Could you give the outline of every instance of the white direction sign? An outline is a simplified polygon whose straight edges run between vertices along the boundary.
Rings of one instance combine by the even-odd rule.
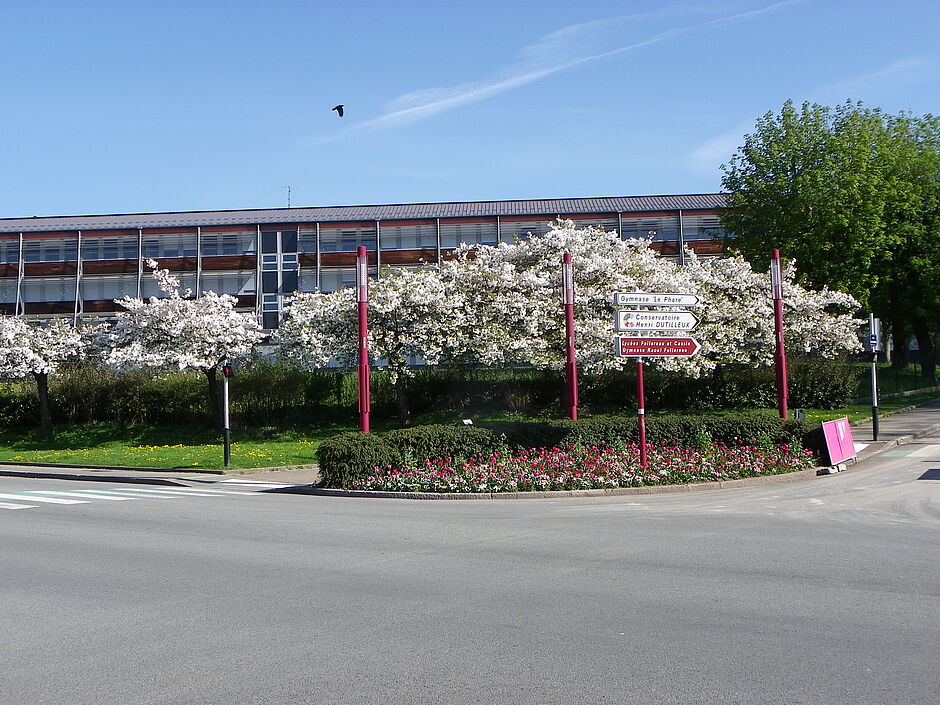
[[[656,293],[634,292],[615,292],[613,296],[613,306],[691,306],[698,303],[699,299],[696,295],[685,293]]]
[[[686,332],[694,330],[699,322],[698,318],[688,311],[650,311],[622,310],[616,312],[614,328],[618,331],[652,331],[675,332],[682,331]]]

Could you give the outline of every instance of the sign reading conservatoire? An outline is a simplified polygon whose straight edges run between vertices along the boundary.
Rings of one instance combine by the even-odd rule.
[[[620,357],[689,357],[697,353],[701,346],[694,338],[655,337],[620,337],[616,338],[617,344],[617,351]]]
[[[691,306],[698,303],[699,299],[696,295],[685,293],[657,293],[635,292],[614,292],[613,297],[613,306]]]
[[[695,329],[699,322],[698,318],[689,312],[620,310],[616,312],[614,328],[618,331],[662,331],[666,332],[679,331],[691,331]]]

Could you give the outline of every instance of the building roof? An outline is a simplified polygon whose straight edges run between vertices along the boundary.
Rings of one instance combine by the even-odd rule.
[[[479,216],[561,215],[680,210],[710,210],[725,205],[725,197],[722,193],[688,195],[634,196],[614,197],[437,203],[311,207],[214,211],[13,218],[0,219],[0,231],[5,233],[210,226],[219,225],[333,222],[436,218]]]

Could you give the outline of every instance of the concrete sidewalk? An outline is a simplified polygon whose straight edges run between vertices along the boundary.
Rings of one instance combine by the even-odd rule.
[[[188,486],[240,480],[301,486],[313,486],[319,481],[319,472],[315,465],[249,469],[225,472],[219,471],[163,470],[147,468],[86,468],[46,465],[14,465],[5,463],[0,466],[0,476],[39,478],[49,478],[158,485],[179,485]],[[879,419],[879,442],[872,441],[872,420],[857,423],[852,426],[853,439],[857,446],[863,446],[855,463],[862,463],[886,451],[920,437],[940,430],[940,399],[899,411]]]

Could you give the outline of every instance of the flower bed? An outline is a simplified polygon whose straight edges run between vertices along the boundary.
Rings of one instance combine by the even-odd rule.
[[[786,444],[772,449],[742,444],[731,447],[720,444],[708,445],[700,449],[690,449],[666,443],[647,446],[648,463],[646,469],[640,468],[639,445],[635,444],[620,448],[601,446],[532,449],[516,454],[495,453],[464,459],[443,458],[376,469],[371,474],[353,483],[353,489],[383,491],[481,493],[597,489],[716,481],[786,473],[812,467],[814,463],[811,451],[790,449]]]

